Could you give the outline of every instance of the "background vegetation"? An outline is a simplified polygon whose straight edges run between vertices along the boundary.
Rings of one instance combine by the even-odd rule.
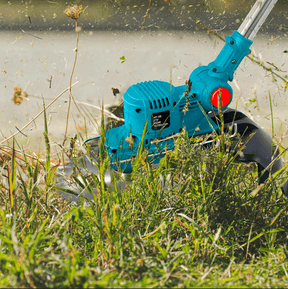
[[[255,0],[155,0],[151,1],[135,0],[109,0],[93,1],[85,0],[69,1],[59,0],[53,1],[47,0],[43,1],[33,0],[22,1],[18,0],[14,1],[0,0],[1,9],[0,14],[0,28],[7,30],[18,30],[20,29],[57,31],[66,30],[73,30],[73,26],[69,24],[62,11],[69,5],[75,4],[84,6],[82,8],[88,7],[82,20],[81,25],[84,30],[101,30],[108,31],[113,30],[136,31],[142,28],[143,17],[146,13],[149,6],[149,15],[146,20],[145,30],[169,30],[194,31],[197,26],[194,22],[199,18],[205,25],[212,26],[214,29],[237,30],[239,26],[239,22],[235,21],[244,18],[254,4]],[[263,25],[262,31],[279,32],[279,26],[285,26],[288,8],[288,3],[284,0],[278,0],[275,8],[272,12],[267,21],[269,23]],[[223,14],[226,17],[218,17]]]

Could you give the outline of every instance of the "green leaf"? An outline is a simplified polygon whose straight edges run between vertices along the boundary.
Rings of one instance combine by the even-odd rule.
[[[190,247],[188,243],[186,243],[185,246],[182,247],[182,251],[185,253],[189,253]]]
[[[259,250],[261,252],[269,253],[276,254],[277,252],[277,250],[273,249],[269,248],[271,249],[260,247]]]
[[[250,103],[254,103],[258,100],[255,98],[251,99],[249,99],[249,100]]]
[[[90,208],[86,208],[86,212],[91,216],[94,216],[95,215],[93,210]]]
[[[50,185],[51,182],[55,172],[59,165],[56,165],[52,167],[49,171],[47,175],[47,179],[46,182],[47,186]]]
[[[125,56],[121,56],[123,57],[120,57],[121,63],[122,65],[126,60]]]

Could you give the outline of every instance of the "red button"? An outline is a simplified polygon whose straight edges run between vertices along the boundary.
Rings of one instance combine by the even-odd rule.
[[[224,107],[229,104],[229,103],[231,99],[231,94],[229,90],[225,88],[221,87],[221,88],[215,90],[212,94],[211,98],[211,102],[214,107],[218,107],[218,96],[220,92],[221,92],[220,96],[222,101],[222,107]]]

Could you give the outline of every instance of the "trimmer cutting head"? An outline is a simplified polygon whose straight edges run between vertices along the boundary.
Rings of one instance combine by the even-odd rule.
[[[239,141],[246,144],[241,156],[237,154],[236,161],[248,163],[253,162],[257,164],[258,170],[258,180],[259,184],[264,183],[268,178],[272,173],[272,175],[281,169],[284,164],[280,151],[274,146],[271,136],[268,134],[258,125],[243,113],[234,109],[227,108],[229,109],[224,110],[222,116],[224,123],[224,129],[227,131],[232,128],[231,139],[235,139],[234,145],[231,146],[230,150],[234,150]],[[89,145],[90,156],[93,156],[95,163],[99,161],[98,157],[99,151],[99,145],[100,137],[96,138],[90,139],[84,143],[85,146]],[[209,112],[208,115],[209,119],[215,123],[219,124],[221,120],[219,112]],[[288,181],[286,181],[281,189],[284,194],[288,195]],[[204,146],[209,146],[215,141],[211,140],[204,143],[198,144]],[[95,164],[94,166],[94,173],[97,171]],[[162,156],[167,152],[164,150]],[[86,162],[90,162],[87,157]],[[92,168],[91,163],[88,167]],[[126,180],[128,174],[126,172]]]
[[[100,137],[90,138],[84,142],[83,147],[89,146],[90,152],[93,156],[92,161],[84,156],[84,163],[89,171],[99,175],[98,169],[94,162],[99,162],[98,153],[108,153],[111,163],[111,169],[120,171],[129,176],[133,169],[132,162],[141,147],[148,151],[148,158],[155,166],[166,153],[174,148],[174,140],[178,133],[185,128],[189,137],[206,134],[219,131],[219,111],[223,110],[224,126],[228,127],[232,126],[235,131],[234,138],[239,132],[243,142],[248,141],[241,157],[237,157],[238,161],[247,162],[256,162],[258,166],[259,182],[263,183],[268,177],[270,173],[274,173],[283,167],[283,160],[273,146],[271,137],[266,133],[255,123],[241,112],[228,108],[233,96],[233,91],[228,82],[233,80],[235,71],[243,59],[250,51],[252,40],[271,11],[277,0],[258,0],[238,30],[231,35],[226,37],[226,43],[216,60],[207,65],[196,68],[191,74],[185,85],[176,87],[167,82],[159,81],[150,81],[138,83],[130,87],[124,95],[124,125],[107,130],[105,134],[105,142],[103,151],[99,151],[99,145]],[[287,181],[281,189],[287,195],[288,186]],[[106,181],[108,185],[110,181],[109,172]]]

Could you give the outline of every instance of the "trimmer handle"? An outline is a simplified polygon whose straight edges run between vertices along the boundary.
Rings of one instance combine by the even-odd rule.
[[[238,31],[241,35],[248,39],[253,40],[258,31],[270,13],[274,6],[277,2],[279,0],[258,0],[254,5],[247,16],[246,17],[239,28]]]
[[[189,78],[189,84],[190,90],[188,95],[197,99],[205,111],[218,111],[218,96],[221,96],[222,108],[226,109],[232,101],[233,95],[233,91],[228,82],[233,80],[234,74],[244,57],[248,55],[251,49],[249,49],[253,42],[252,40],[255,36],[277,1],[278,0],[258,0],[254,5],[241,25],[238,30],[233,32],[232,36],[227,36],[225,45],[215,60],[206,66],[202,66],[195,69],[191,74]]]

